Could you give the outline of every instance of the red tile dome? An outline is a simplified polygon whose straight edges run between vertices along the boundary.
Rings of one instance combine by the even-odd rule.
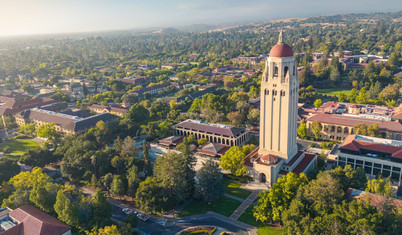
[[[269,54],[269,57],[290,57],[294,55],[293,52],[292,48],[287,44],[283,43],[279,43],[272,47],[272,48]]]
[[[270,154],[266,155],[261,156],[261,160],[265,163],[270,164],[272,164],[277,163],[275,162],[279,159],[275,156]]]

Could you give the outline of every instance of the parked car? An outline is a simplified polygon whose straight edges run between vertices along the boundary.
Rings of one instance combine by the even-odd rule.
[[[125,208],[121,210],[123,211],[122,212],[128,215],[129,214],[135,212],[130,208]]]
[[[158,224],[162,226],[166,226],[166,222],[163,220],[161,220],[157,222]]]
[[[149,215],[148,217],[147,215],[142,213],[138,213],[137,216],[140,220],[145,221],[147,221],[149,219]]]

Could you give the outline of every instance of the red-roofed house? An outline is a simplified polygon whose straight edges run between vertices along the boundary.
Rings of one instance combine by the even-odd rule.
[[[0,217],[0,235],[65,235],[71,235],[71,227],[61,222],[55,218],[41,211],[30,205],[24,205],[12,211],[8,209],[9,211],[7,214]]]

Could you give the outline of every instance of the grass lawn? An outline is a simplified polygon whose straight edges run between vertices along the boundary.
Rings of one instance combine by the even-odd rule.
[[[211,211],[221,214],[225,216],[229,216],[239,207],[241,203],[240,201],[225,197],[221,197],[221,198],[214,202],[209,205],[208,204],[201,201],[195,200],[194,200],[185,208],[177,214],[180,217],[206,213],[206,212]]]
[[[225,180],[224,179],[223,184],[225,188],[225,193],[238,197],[244,199],[246,199],[251,193],[250,191],[243,189],[240,188],[241,184],[239,183],[227,180]]]
[[[284,230],[285,229],[277,229],[266,225],[260,221],[256,221],[253,215],[252,210],[253,206],[249,206],[246,210],[240,217],[238,220],[245,223],[249,224],[258,228],[257,230],[257,234],[260,235],[282,235]]]
[[[345,95],[349,96],[351,92],[351,90],[348,90],[340,88],[334,88],[330,89],[320,89],[315,91],[316,93],[324,95],[336,96],[341,92],[345,93]]]
[[[36,142],[29,140],[17,140],[9,142],[1,144],[0,145],[0,151],[4,151],[2,150],[7,146],[9,146],[11,150],[11,153],[18,154],[24,154],[28,149],[39,147],[39,144]]]

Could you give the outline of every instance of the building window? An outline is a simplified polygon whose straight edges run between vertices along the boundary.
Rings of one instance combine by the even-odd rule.
[[[387,165],[383,165],[383,169],[389,169],[390,171],[391,167],[392,166]]]
[[[294,63],[293,70],[293,75],[295,75],[296,69],[296,65]]]
[[[365,165],[366,166],[370,166],[371,167],[372,166],[372,162],[367,162],[366,160]]]
[[[285,66],[284,71],[284,77],[286,77],[289,69],[287,66]]]
[[[375,163],[374,162],[374,167],[382,169],[381,168],[381,164]]]
[[[279,67],[275,66],[274,71],[274,77],[278,77],[278,68]]]

